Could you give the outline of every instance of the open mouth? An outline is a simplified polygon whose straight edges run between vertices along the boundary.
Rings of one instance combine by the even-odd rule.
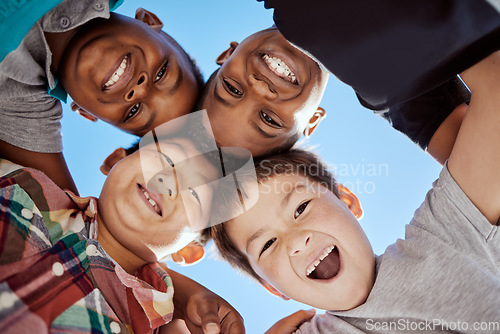
[[[275,74],[284,80],[297,85],[297,79],[295,74],[285,62],[281,59],[277,57],[268,55],[263,53],[262,58],[269,69]]]
[[[129,62],[129,55],[126,55],[121,62],[118,67],[110,76],[103,86],[103,89],[109,89],[113,87],[122,77],[126,70]]]
[[[307,277],[311,279],[322,280],[326,280],[330,279],[334,277],[338,274],[340,267],[340,259],[339,255],[338,248],[334,246],[330,246],[323,251],[317,260],[308,267],[306,271]]]
[[[162,211],[160,206],[155,199],[151,198],[155,195],[153,195],[147,191],[147,189],[142,186],[143,185],[138,184],[140,190],[143,194],[145,199],[148,204],[158,215],[162,216]],[[160,200],[158,199],[157,199],[158,201]]]

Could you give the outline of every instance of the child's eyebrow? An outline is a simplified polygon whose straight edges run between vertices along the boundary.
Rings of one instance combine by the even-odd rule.
[[[281,203],[281,208],[283,209],[287,208],[286,207],[289,203],[291,196],[300,189],[303,188],[305,188],[305,185],[301,183],[297,184],[297,182],[287,193],[283,199]]]
[[[267,138],[274,138],[278,136],[278,134],[275,134],[273,135],[266,132],[262,129],[255,123],[253,119],[250,119],[249,122],[252,127],[260,134],[264,137]]]
[[[215,82],[213,86],[213,94],[216,100],[223,104],[225,106],[230,107],[231,105],[230,103],[221,97],[218,93],[216,87],[217,89],[217,82]]]
[[[180,69],[179,68],[178,75],[175,82],[173,86],[170,90],[168,94],[170,95],[174,95],[179,88],[182,82],[183,78],[183,71]]]
[[[245,248],[247,255],[249,252],[249,250],[251,246],[251,242],[252,243],[263,234],[265,230],[262,228],[261,228],[255,232],[247,241],[246,246],[246,250]]]

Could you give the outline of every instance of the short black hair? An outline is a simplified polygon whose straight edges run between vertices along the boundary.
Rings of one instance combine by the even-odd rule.
[[[188,60],[193,74],[194,74],[197,86],[198,92],[197,101],[199,101],[204,93],[205,84],[203,76],[199,67],[197,63],[193,57],[192,57],[182,48],[183,51]],[[199,103],[199,102],[195,104],[196,105],[200,104]],[[199,110],[197,109],[196,109],[192,111]]]
[[[204,103],[208,94],[210,87],[215,79],[220,68],[219,66],[213,73],[212,73],[207,81],[204,86],[204,90],[203,91],[199,96],[197,107],[197,110],[201,110]]]
[[[205,84],[204,83],[204,79],[200,69],[196,62],[194,58],[190,56],[182,46],[171,36],[163,30],[161,31],[166,38],[172,42],[176,44],[188,61],[190,65],[190,69],[192,72],[195,78],[197,85],[198,92],[197,101],[201,98],[201,96],[203,93]]]

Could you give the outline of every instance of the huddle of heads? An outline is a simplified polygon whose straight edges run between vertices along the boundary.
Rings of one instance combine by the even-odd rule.
[[[127,163],[140,167],[140,177],[124,164],[109,176],[115,180],[104,185],[101,197],[107,198],[99,208],[113,233],[144,259],[154,261],[180,249],[194,239],[203,240],[212,237],[224,257],[235,266],[248,273],[273,292],[323,309],[349,309],[364,302],[373,283],[374,259],[372,250],[356,219],[349,209],[353,203],[314,154],[298,150],[288,151],[301,135],[310,136],[327,113],[319,106],[329,76],[316,62],[293,46],[274,27],[257,32],[239,43],[233,42],[215,61],[220,65],[202,89],[200,72],[184,50],[167,34],[162,31],[162,22],[152,13],[139,8],[134,20],[114,13],[109,20],[93,19],[72,42],[62,65],[61,78],[68,92],[79,106],[83,115],[99,118],[128,132],[142,136],[138,152],[131,154]],[[142,206],[116,195],[130,190],[124,181],[126,177],[141,180],[132,186],[142,199]],[[141,215],[149,220],[147,230],[136,224]],[[191,111],[203,108],[207,113]],[[281,186],[273,189],[272,182]]]

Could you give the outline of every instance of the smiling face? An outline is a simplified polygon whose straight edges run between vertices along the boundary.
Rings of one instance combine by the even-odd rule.
[[[251,35],[239,44],[232,42],[230,48],[218,57],[218,63],[222,65],[206,90],[202,107],[207,110],[216,140],[223,146],[237,146],[249,149],[254,156],[266,154],[283,145],[303,132],[307,127],[316,125],[324,116],[324,111],[318,107],[327,84],[328,74],[322,71],[316,62],[293,46],[273,27]]]
[[[189,113],[193,108],[197,98],[198,90],[193,67],[184,51],[171,37],[161,31],[162,23],[150,12],[147,20],[140,16],[147,24],[139,20],[112,13],[109,19],[94,19],[84,25],[72,39],[66,48],[58,72],[65,88],[74,101],[83,109],[104,121],[133,134],[142,135],[154,127],[179,116]]]
[[[145,262],[156,261],[179,250],[194,239],[198,234],[199,229],[206,226],[210,217],[212,199],[216,183],[211,182],[219,178],[217,168],[198,152],[190,140],[176,138],[163,143],[148,145],[117,163],[109,172],[98,201],[100,221],[119,244]]]
[[[246,255],[252,268],[263,280],[288,297],[315,307],[330,310],[346,310],[357,306],[365,301],[373,285],[375,268],[374,255],[369,242],[358,222],[344,203],[329,190],[304,176],[283,174],[272,177],[261,185],[258,203],[249,212],[230,221],[225,227],[229,237],[239,251]]]

